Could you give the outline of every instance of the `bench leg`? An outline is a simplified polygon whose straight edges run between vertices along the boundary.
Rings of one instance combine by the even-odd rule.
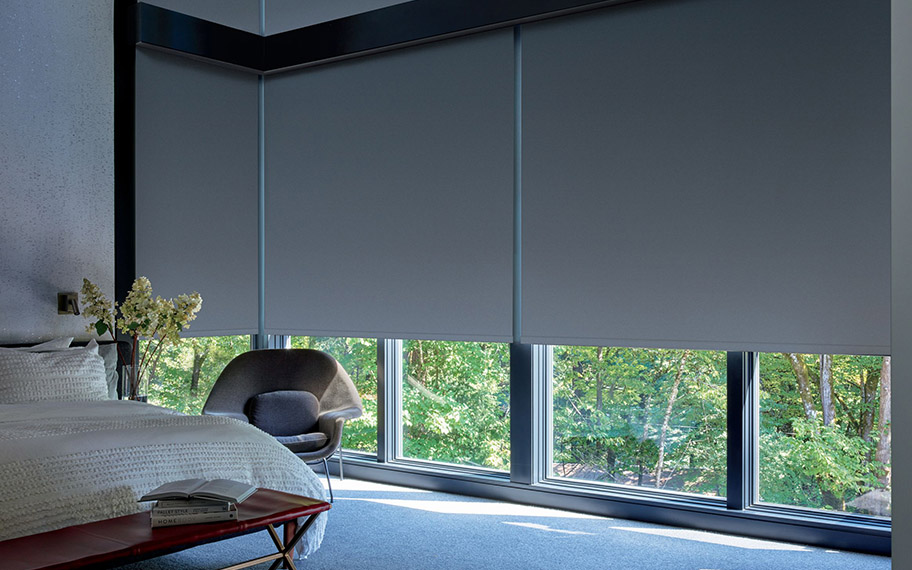
[[[284,524],[284,544],[286,549],[290,549],[293,557],[294,548],[296,544],[292,542],[298,526],[297,519],[293,519]],[[283,566],[284,568],[289,569],[287,562]]]
[[[296,570],[293,558],[295,546],[315,521],[319,513],[308,516],[303,525],[298,526],[295,520],[285,524],[284,542],[279,536],[272,524],[266,526],[278,552],[274,554],[264,556],[224,568],[221,570],[238,570],[273,560],[270,570],[276,570],[282,565],[291,570]]]

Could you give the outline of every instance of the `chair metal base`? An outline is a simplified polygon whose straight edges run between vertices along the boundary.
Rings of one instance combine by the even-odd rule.
[[[333,494],[328,466],[327,459],[323,457],[321,460],[323,464],[329,492],[330,496],[330,503],[333,503]],[[309,462],[304,461],[308,465],[312,465],[316,464],[319,460],[315,461]]]
[[[330,497],[330,503],[333,503],[333,493],[331,485],[330,474],[328,468],[327,458],[326,460],[325,456],[322,460],[324,467],[324,471],[326,476]]]

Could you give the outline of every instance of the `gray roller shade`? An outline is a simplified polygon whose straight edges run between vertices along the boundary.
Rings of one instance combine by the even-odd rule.
[[[257,329],[257,76],[144,50],[136,50],[136,274],[149,277],[155,294],[168,297],[197,290],[203,297],[202,309],[186,334],[197,336],[256,333]]]
[[[271,333],[398,338],[435,338],[510,341],[512,334],[512,239],[513,77],[512,32],[506,30],[421,46],[271,77],[266,81],[266,329]]]
[[[523,27],[523,342],[542,343],[889,354],[890,336],[890,1],[693,0],[684,2],[639,3]]]

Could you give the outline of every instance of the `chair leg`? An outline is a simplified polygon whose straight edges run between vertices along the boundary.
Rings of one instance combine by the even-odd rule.
[[[340,471],[339,475],[340,481],[344,481],[343,462],[343,451],[341,445],[338,449],[339,461],[339,471]]]
[[[333,493],[331,485],[330,476],[328,465],[326,458],[324,457],[322,460],[324,465],[324,469],[327,481],[329,491],[330,495],[330,503],[333,503]]]

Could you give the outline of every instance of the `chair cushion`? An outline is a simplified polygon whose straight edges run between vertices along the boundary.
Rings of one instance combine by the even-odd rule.
[[[248,403],[248,415],[252,424],[273,436],[292,436],[296,434],[308,434],[316,430],[319,413],[319,402],[315,395],[307,391],[293,390],[281,390],[259,394],[251,398]]]
[[[283,436],[276,436],[276,440],[288,448],[295,453],[303,453],[317,450],[325,446],[328,441],[326,434],[319,432],[313,432],[299,435]]]

